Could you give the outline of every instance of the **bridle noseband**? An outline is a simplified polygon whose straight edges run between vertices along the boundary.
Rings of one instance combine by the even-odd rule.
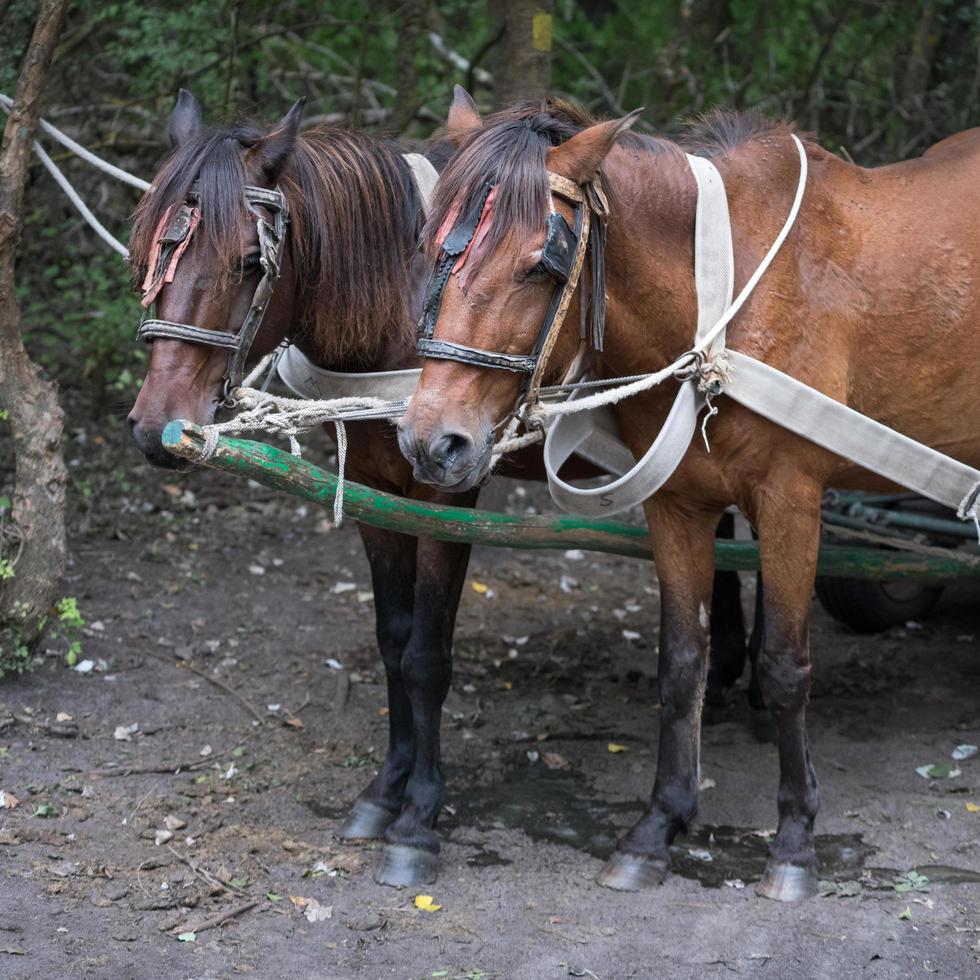
[[[247,185],[243,191],[247,208],[255,216],[260,248],[260,264],[264,274],[255,287],[251,304],[239,329],[234,334],[177,322],[144,317],[139,325],[136,340],[150,343],[157,339],[165,339],[221,348],[230,351],[223,387],[223,406],[234,407],[233,390],[241,384],[248,354],[262,321],[280,274],[290,213],[285,196],[278,186],[273,190]],[[172,280],[174,267],[196,226],[199,216],[196,212],[197,191],[192,188],[187,202],[178,207],[158,240],[159,254],[156,266],[144,287],[144,302],[147,307],[163,284]],[[273,222],[269,223],[257,206],[269,209],[273,214]]]
[[[474,237],[493,185],[486,184],[481,194],[475,196],[441,243],[441,256],[427,290],[419,325],[418,356],[455,361],[480,367],[511,371],[526,375],[518,397],[518,404],[532,405],[537,399],[543,375],[566,315],[573,294],[580,281],[586,252],[591,256],[590,294],[588,298],[592,322],[590,339],[594,348],[601,351],[604,314],[604,220],[608,209],[598,178],[583,187],[565,177],[549,172],[548,178],[551,194],[563,198],[573,206],[574,230],[551,203],[545,241],[538,267],[552,277],[557,285],[531,354],[521,355],[488,351],[433,337],[446,285],[459,259]],[[581,338],[586,339],[586,299],[581,297]]]

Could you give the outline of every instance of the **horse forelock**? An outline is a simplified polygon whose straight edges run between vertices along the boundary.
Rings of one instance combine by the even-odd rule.
[[[367,136],[335,128],[314,128],[300,135],[279,182],[292,216],[290,236],[297,299],[295,333],[311,336],[323,360],[366,366],[395,333],[410,339],[414,331],[407,266],[421,228],[421,204],[409,171],[393,147]],[[136,210],[129,251],[135,287],[144,280],[159,225],[170,207],[184,202],[196,183],[201,220],[200,233],[219,272],[218,284],[228,286],[244,247],[243,231],[253,219],[247,212],[243,191],[247,177],[242,153],[265,134],[258,127],[245,125],[223,130],[211,129],[173,151]]]
[[[478,255],[473,256],[475,272],[480,260],[490,254],[508,232],[531,234],[542,229],[548,213],[549,190],[546,165],[547,151],[589,125],[592,120],[585,113],[561,102],[521,104],[488,117],[482,126],[467,137],[442,174],[436,188],[431,212],[423,234],[423,243],[430,252],[437,248],[456,215],[468,213],[474,200],[485,196],[487,184],[495,188],[491,223],[480,230],[484,235]]]
[[[197,137],[176,148],[164,164],[136,209],[129,248],[134,287],[144,279],[155,241],[155,232],[171,207],[185,203],[192,186],[196,185],[198,197],[197,205],[202,216],[200,234],[220,270],[218,282],[226,285],[243,250],[243,221],[247,214],[242,188],[245,184],[245,170],[241,151],[251,145],[263,134],[257,127],[241,126],[229,130],[206,129]]]

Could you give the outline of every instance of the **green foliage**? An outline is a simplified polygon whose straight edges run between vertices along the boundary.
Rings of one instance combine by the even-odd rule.
[[[128,266],[113,252],[105,251],[93,255],[82,264],[72,255],[56,256],[34,277],[29,277],[21,287],[21,297],[24,338],[35,357],[54,375],[70,363],[74,381],[87,385],[100,396],[126,392],[132,388],[145,356],[144,351],[134,348],[133,340],[140,309],[130,291]]]
[[[17,628],[13,625],[0,625],[0,679],[10,675],[17,675],[33,669],[33,661],[31,652],[24,642]]]
[[[46,631],[45,638],[63,646],[66,663],[73,667],[82,651],[81,634],[86,622],[79,609],[76,597],[64,597],[55,604],[50,617],[45,617],[39,625],[39,630]],[[24,641],[14,624],[0,625],[0,678],[12,674],[19,674],[33,669],[34,664],[32,651]]]
[[[65,660],[70,667],[75,665],[81,652],[81,643],[80,634],[86,623],[79,610],[76,597],[64,597],[55,604],[55,615],[48,632],[49,637],[54,640],[63,640],[66,645]]]

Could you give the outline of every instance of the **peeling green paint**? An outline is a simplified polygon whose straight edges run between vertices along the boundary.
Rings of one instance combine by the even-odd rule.
[[[353,520],[403,533],[490,546],[526,549],[580,549],[652,560],[647,528],[608,520],[590,520],[570,515],[513,516],[502,513],[416,501],[374,490],[356,483],[345,482],[344,513]],[[220,436],[214,455],[204,465],[241,475],[269,487],[327,506],[332,506],[337,485],[336,475],[268,444]],[[822,545],[817,572],[829,576],[882,579],[928,579],[980,576],[980,563],[969,564],[951,557],[837,545]],[[749,541],[716,541],[716,568],[723,570],[752,571],[760,567],[758,543]],[[199,427],[176,419],[167,425],[162,440],[168,450],[193,461],[199,460],[204,435]]]

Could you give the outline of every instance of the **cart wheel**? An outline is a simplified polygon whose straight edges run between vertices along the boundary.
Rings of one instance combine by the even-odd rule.
[[[880,632],[909,621],[925,618],[933,609],[943,590],[943,586],[929,585],[912,581],[886,581],[818,576],[815,585],[817,597],[827,613],[839,622],[860,633]]]

